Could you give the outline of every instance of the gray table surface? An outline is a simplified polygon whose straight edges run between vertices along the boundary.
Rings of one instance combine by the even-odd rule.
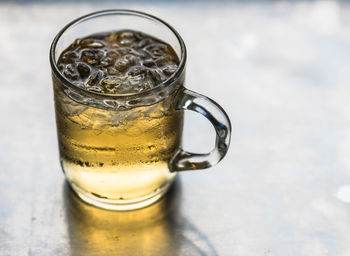
[[[246,256],[295,255],[329,255],[350,256],[350,59],[350,4],[333,1],[299,2],[231,2],[192,2],[164,3],[156,2],[111,3],[72,3],[50,4],[42,2],[26,4],[0,3],[0,139],[0,255],[88,255],[242,255]],[[178,30],[186,42],[189,54],[187,69],[187,87],[215,99],[227,110],[234,127],[231,148],[225,160],[210,170],[181,173],[179,179],[169,195],[157,204],[141,210],[127,213],[104,211],[81,203],[69,190],[59,167],[48,51],[51,40],[61,27],[74,18],[86,13],[105,8],[127,8],[149,12],[166,20]],[[190,150],[205,150],[211,147],[214,137],[209,124],[198,115],[190,114],[186,117],[185,145]]]

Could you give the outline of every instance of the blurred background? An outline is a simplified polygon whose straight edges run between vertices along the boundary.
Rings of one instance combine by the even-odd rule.
[[[240,255],[246,256],[295,255],[350,255],[350,65],[350,2],[331,1],[73,1],[4,1],[0,2],[0,245],[1,255]],[[170,23],[183,36],[188,52],[186,87],[214,99],[226,110],[234,126],[230,151],[221,164],[205,171],[181,173],[172,195],[157,204],[133,215],[107,212],[84,205],[71,194],[59,166],[50,68],[48,58],[51,41],[60,29],[73,19],[90,12],[110,8],[134,9],[152,14]],[[212,146],[214,139],[213,130],[204,118],[192,113],[187,113],[184,140],[186,150],[207,152]]]

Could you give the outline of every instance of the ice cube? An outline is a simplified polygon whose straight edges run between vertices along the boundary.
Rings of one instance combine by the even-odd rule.
[[[111,66],[107,68],[107,71],[108,75],[116,75],[121,76],[121,73],[113,66]]]
[[[104,55],[104,52],[101,50],[93,49],[89,49],[87,50],[83,50],[81,53],[81,60],[87,63],[92,65],[97,64],[99,63],[101,59]]]
[[[121,56],[123,56],[127,54],[133,53],[134,50],[132,48],[128,47],[118,47],[116,50],[117,53]]]
[[[135,56],[130,54],[126,54],[121,58],[116,61],[115,66],[116,69],[121,72],[124,72],[134,65],[135,65],[141,60]]]
[[[145,36],[143,33],[134,31],[133,34],[134,32],[134,36],[137,41],[141,41]]]
[[[81,43],[82,48],[100,48],[104,47],[104,44],[99,40],[92,38],[87,38],[89,39],[85,39],[81,40],[80,45]]]
[[[160,43],[152,43],[152,44],[145,46],[143,49],[147,52],[154,58],[161,56],[162,56],[167,53],[168,49],[167,45]]]
[[[167,54],[160,56],[155,59],[155,61],[158,67],[160,67],[166,65],[170,63],[176,63],[176,59],[171,55],[170,54]]]
[[[162,71],[163,71],[165,75],[169,76],[173,74],[176,70],[177,69],[177,65],[173,63],[168,63],[170,64],[167,64],[162,67]]]
[[[123,77],[110,75],[105,77],[99,82],[99,86],[102,88],[103,92],[110,93],[117,93],[119,88],[123,86],[124,81]]]
[[[127,70],[129,67],[129,62],[123,58],[118,60],[117,60],[115,64],[115,69],[119,71],[119,72],[123,72]]]
[[[104,67],[107,67],[113,65],[114,63],[113,59],[110,57],[105,57],[101,60],[100,64]]]
[[[63,53],[62,57],[60,59],[60,63],[74,63],[75,60],[78,59],[78,54],[74,51],[68,51],[64,53]]]
[[[152,68],[154,69],[148,69],[148,77],[152,80],[154,84],[158,84],[164,80],[165,79],[165,75],[163,73],[161,69],[157,68]]]
[[[102,92],[102,88],[98,86],[91,86],[87,88],[89,90],[87,91],[98,92]]]
[[[87,64],[83,63],[79,63],[77,67],[77,70],[81,78],[83,79],[87,78],[90,74],[90,68]]]
[[[127,46],[131,45],[134,42],[135,38],[134,33],[130,31],[125,31],[123,32],[119,35],[119,41],[118,39],[120,45]]]
[[[63,74],[66,78],[72,81],[74,81],[78,79],[79,79],[79,73],[78,73],[74,64],[67,64],[64,69]]]
[[[142,48],[153,43],[154,41],[150,38],[145,38],[143,39],[138,43],[138,47],[141,48]]]
[[[146,67],[153,68],[157,66],[157,64],[151,59],[146,59],[148,60],[144,60],[142,63],[142,65]]]
[[[147,72],[146,68],[145,68],[141,66],[134,66],[129,69],[127,73],[127,78],[131,85],[136,85],[143,81],[145,79]]]
[[[113,60],[117,59],[120,55],[114,50],[108,50],[106,54],[106,56],[112,58]]]
[[[96,86],[102,78],[103,76],[103,72],[99,70],[95,72],[90,75],[86,82],[86,85],[90,87],[92,86]]]

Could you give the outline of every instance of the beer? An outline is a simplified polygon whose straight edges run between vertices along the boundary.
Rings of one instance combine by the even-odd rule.
[[[77,102],[68,95],[57,80],[54,84],[57,127],[61,164],[68,179],[76,192],[85,200],[105,208],[118,209],[118,205],[128,204],[148,199],[166,190],[175,175],[168,168],[169,161],[179,147],[181,139],[183,120],[183,113],[175,110],[173,105],[175,93],[157,103],[122,109],[113,109],[93,106]],[[177,55],[170,45],[146,34],[130,30],[96,34],[76,40],[60,55],[57,64],[63,76],[78,88],[101,95],[133,95],[152,89],[167,79],[174,73],[179,63]]]

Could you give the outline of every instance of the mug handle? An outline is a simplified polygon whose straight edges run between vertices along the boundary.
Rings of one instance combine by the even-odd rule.
[[[215,147],[208,153],[201,154],[188,152],[180,148],[171,159],[169,163],[170,170],[173,172],[191,170],[205,169],[213,166],[220,162],[226,154],[229,147],[231,134],[231,124],[228,116],[221,106],[209,98],[185,88],[182,88],[178,93],[175,99],[175,110],[191,110],[200,113],[210,121],[214,127],[216,132],[216,138]]]

